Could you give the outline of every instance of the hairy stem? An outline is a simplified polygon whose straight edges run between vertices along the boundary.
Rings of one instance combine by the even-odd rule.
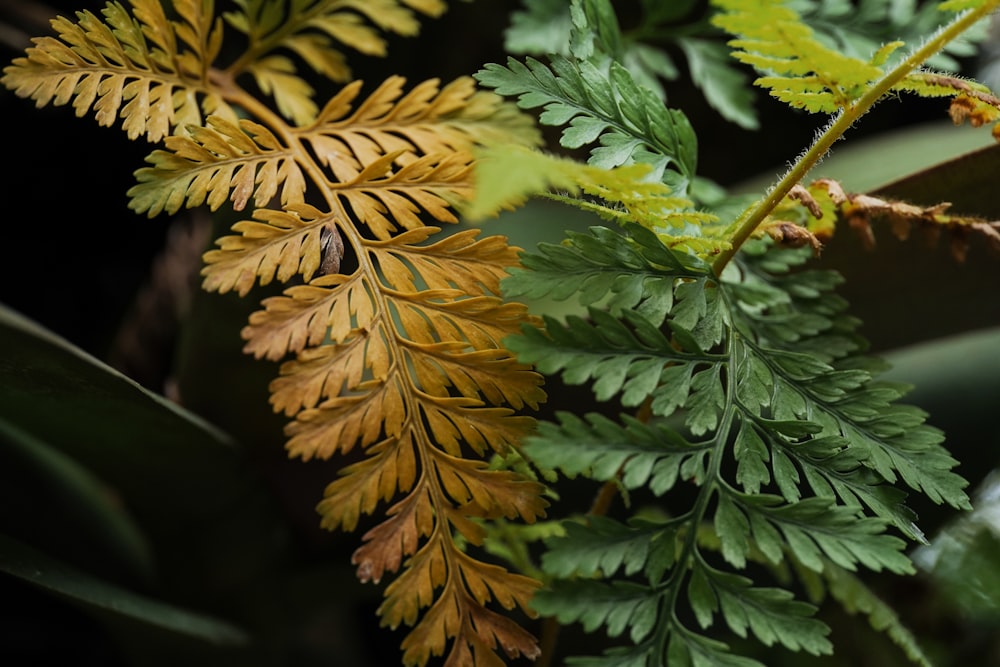
[[[739,225],[731,238],[731,247],[719,254],[712,266],[718,276],[740,248],[774,209],[787,195],[826,154],[835,142],[839,140],[855,122],[887,94],[896,84],[976,23],[1000,6],[1000,0],[992,0],[979,7],[961,14],[876,83],[854,103],[843,109],[819,135],[810,147],[762,200],[745,210],[734,224]]]

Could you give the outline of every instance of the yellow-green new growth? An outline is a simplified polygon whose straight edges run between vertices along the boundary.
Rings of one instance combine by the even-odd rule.
[[[808,109],[814,101],[817,110],[837,112],[832,121],[811,146],[763,199],[745,210],[731,225],[731,247],[721,253],[714,263],[717,272],[721,272],[745,241],[753,235],[779,204],[859,118],[887,96],[903,90],[940,96],[946,87],[927,83],[925,72],[919,70],[928,60],[1000,6],[1000,0],[956,1],[942,3],[941,10],[963,10],[955,18],[888,72],[882,74],[879,66],[899,44],[893,43],[882,48],[867,62],[867,67],[858,69],[859,59],[832,58],[829,50],[816,43],[801,18],[781,0],[712,0],[723,11],[712,20],[738,38],[730,43],[742,48],[733,55],[751,64],[782,66],[785,76],[768,76],[758,79],[758,84],[769,87],[793,106]],[[954,86],[954,96],[971,102],[984,120],[990,116],[982,112],[983,93],[968,86]],[[843,85],[851,82],[858,84],[864,75],[873,75],[880,74],[859,88]],[[812,66],[832,65],[834,69],[809,73]],[[761,17],[770,17],[770,24],[761,21]]]
[[[664,244],[675,249],[685,249],[700,255],[711,255],[727,246],[724,240],[701,234],[702,226],[716,222],[716,215],[696,210],[691,200],[672,194],[671,188],[662,182],[649,178],[653,170],[649,164],[638,163],[607,169],[536,151],[523,146],[488,146],[478,151],[475,169],[478,187],[474,198],[464,212],[471,220],[479,220],[522,205],[531,196],[545,197],[594,213],[604,219],[622,224],[634,222],[656,232]]]
[[[867,61],[846,55],[823,44],[795,10],[780,1],[770,0],[717,0],[714,4],[724,11],[713,16],[712,23],[739,37],[728,42],[735,50],[732,56],[766,74],[755,81],[757,85],[768,88],[771,95],[794,107],[813,112],[831,113],[849,106],[883,75],[881,67],[894,50],[902,46],[902,42],[892,42],[883,46]]]

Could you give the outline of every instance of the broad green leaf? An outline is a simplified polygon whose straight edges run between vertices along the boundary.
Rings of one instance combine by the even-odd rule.
[[[213,595],[244,583],[268,567],[284,545],[282,524],[268,492],[245,456],[226,435],[179,406],[143,388],[111,368],[10,309],[0,307],[0,344],[7,353],[0,369],[0,416],[8,425],[68,457],[119,496],[139,531],[145,535],[158,565],[157,575],[169,581],[174,593],[195,598]]]
[[[210,616],[200,612],[180,607],[134,592],[82,571],[6,535],[0,534],[0,570],[48,593],[56,595],[111,623],[133,621],[175,634],[227,647],[241,647],[249,644],[250,639],[244,630],[228,621]]]

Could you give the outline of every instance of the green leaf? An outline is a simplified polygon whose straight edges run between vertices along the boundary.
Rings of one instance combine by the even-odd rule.
[[[701,566],[695,570],[702,572],[702,578],[718,601],[718,606],[730,629],[740,637],[747,637],[749,631],[762,643],[768,646],[778,643],[793,651],[803,650],[814,655],[831,654],[834,647],[826,637],[830,630],[825,624],[811,617],[816,609],[810,604],[794,600],[792,592],[777,588],[756,588],[748,578]]]
[[[0,307],[0,345],[8,352],[0,368],[0,420],[67,457],[117,494],[137,528],[145,536],[158,565],[158,576],[170,586],[173,594],[194,599],[217,596],[255,579],[270,566],[284,547],[282,521],[269,493],[245,456],[226,435],[181,407],[149,391],[55,335],[8,308]]]
[[[770,470],[766,464],[769,458],[767,448],[763,440],[753,427],[744,422],[740,426],[734,445],[733,453],[738,463],[736,476],[736,480],[747,493],[756,493],[771,480]]]
[[[563,0],[522,0],[523,9],[511,13],[509,26],[504,33],[504,47],[506,52],[520,54],[568,53],[569,33],[572,23],[567,3]]]
[[[876,58],[865,60],[848,56],[824,44],[791,6],[785,3],[751,2],[744,0],[712,0],[721,11],[712,17],[712,23],[737,37],[728,43],[737,50],[732,54],[736,59],[766,74],[755,81],[757,85],[768,88],[771,95],[794,107],[813,112],[831,113],[847,107],[882,76],[882,70],[875,64]]]
[[[614,314],[633,309],[655,325],[662,323],[674,302],[674,283],[679,278],[694,278],[702,275],[698,268],[682,263],[682,259],[667,249],[652,232],[634,226],[629,237],[604,227],[591,227],[589,233],[569,232],[563,244],[539,243],[536,253],[524,253],[521,259],[523,269],[513,269],[502,285],[504,295],[509,298],[537,298],[548,297],[560,300],[575,297],[584,306],[602,304]]]
[[[736,68],[729,55],[729,48],[722,44],[705,39],[692,37],[679,39],[678,43],[685,55],[692,81],[700,87],[708,103],[725,118],[746,129],[758,129],[759,122],[753,110],[754,95],[748,85],[748,78],[745,73]]]
[[[229,622],[142,595],[108,582],[51,557],[19,541],[0,533],[0,570],[18,578],[35,587],[63,598],[89,612],[102,617],[113,617],[116,622],[124,620],[134,621],[176,634],[223,646],[246,646],[250,641],[245,631]]]
[[[652,166],[654,179],[662,179],[673,187],[676,195],[684,196],[687,182],[694,176],[697,153],[697,141],[692,127],[681,111],[664,108],[651,90],[637,86],[623,67],[612,64],[609,75],[587,63],[554,54],[550,58],[551,66],[528,56],[523,63],[509,57],[506,66],[489,63],[474,76],[481,84],[504,96],[516,96],[518,105],[523,109],[545,108],[538,120],[544,125],[567,126],[563,131],[561,141],[564,147],[577,148],[596,142],[618,146],[612,152],[593,150],[590,163],[603,169],[640,162]],[[667,165],[673,165],[680,177],[663,175]],[[626,99],[626,91],[638,95],[638,99]]]
[[[543,588],[535,593],[531,605],[537,612],[545,616],[554,616],[564,623],[580,622],[585,631],[589,632],[603,626],[610,637],[620,636],[627,628],[632,642],[639,642],[652,630],[657,620],[658,599],[644,586],[627,582],[615,582],[610,585],[592,580],[555,581],[551,589]]]
[[[885,532],[885,522],[879,518],[861,517],[851,508],[835,505],[830,498],[817,497],[807,498],[795,503],[782,503],[774,496],[733,494],[731,505],[748,514],[756,513],[781,532],[793,554],[805,566],[817,572],[823,571],[825,558],[846,569],[854,571],[859,563],[874,571],[885,569],[901,574],[914,572],[913,564],[903,551],[906,545],[902,540]]]
[[[653,550],[668,560],[662,566],[669,568],[674,542],[675,531],[668,525],[636,520],[627,525],[606,517],[592,516],[583,524],[571,521],[565,523],[565,535],[546,541],[547,550],[543,556],[543,567],[546,573],[561,578],[573,576],[590,576],[611,577],[620,571],[627,577],[643,570]],[[656,548],[659,543],[665,544],[663,549]]]
[[[537,465],[544,469],[558,469],[571,478],[583,474],[602,482],[619,476],[626,489],[648,486],[653,493],[661,495],[672,488],[680,477],[703,476],[703,472],[696,474],[691,468],[699,469],[707,447],[689,443],[665,425],[648,425],[628,416],[623,416],[621,425],[602,415],[589,413],[585,419],[567,412],[559,412],[559,425],[548,422],[540,423],[536,433],[528,437],[524,446],[525,454]]]
[[[0,531],[31,544],[76,566],[117,582],[138,586],[153,586],[155,578],[154,558],[147,539],[123,505],[115,500],[115,492],[75,460],[0,417]]]
[[[574,385],[594,380],[593,389],[598,400],[605,401],[620,393],[622,402],[625,406],[638,406],[658,385],[664,366],[669,362],[684,364],[691,361],[673,348],[669,340],[637,313],[626,314],[624,323],[603,311],[590,309],[591,322],[574,315],[567,316],[565,324],[546,316],[544,333],[529,326],[524,328],[522,335],[507,337],[505,344],[522,362],[535,364],[540,372],[548,374],[561,373],[565,382]]]
[[[867,617],[871,627],[886,634],[904,653],[912,662],[923,667],[931,667],[934,663],[921,647],[918,638],[905,626],[897,613],[857,576],[841,568],[829,565],[823,573],[830,595],[840,603],[846,611],[852,614],[862,613]]]

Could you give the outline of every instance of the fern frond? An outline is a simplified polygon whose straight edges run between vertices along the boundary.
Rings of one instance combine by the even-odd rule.
[[[469,174],[472,158],[468,153],[452,153],[426,156],[409,163],[392,173],[386,173],[390,166],[398,158],[398,154],[393,153],[375,161],[354,179],[335,189],[344,204],[377,239],[389,239],[399,226],[405,229],[416,229],[424,226],[422,216],[428,214],[439,222],[457,222],[457,218],[449,208],[469,196],[471,189]]]
[[[537,252],[522,256],[522,265],[513,269],[502,285],[505,294],[511,297],[533,299],[545,297],[562,300],[574,297],[582,306],[589,306],[601,300],[613,315],[632,309],[653,324],[660,325],[673,307],[674,299],[673,284],[675,275],[687,279],[700,279],[704,274],[697,258],[688,258],[668,251],[657,237],[639,236],[631,239],[606,228],[592,227],[588,233],[569,232],[563,244],[539,244]],[[646,271],[645,266],[670,267],[669,275]]]
[[[301,130],[302,139],[331,171],[337,181],[349,181],[387,154],[398,153],[397,160],[404,164],[417,156],[452,152],[469,147],[471,142],[484,143],[513,137],[524,144],[533,145],[540,141],[539,133],[525,116],[515,113],[496,96],[476,89],[472,78],[462,77],[442,87],[433,79],[421,83],[404,95],[402,77],[389,77],[353,110],[352,104],[361,92],[360,80],[347,85],[325,105],[313,124]]]
[[[840,183],[831,179],[818,179],[807,186],[796,188],[796,202],[790,197],[775,210],[774,217],[789,219],[814,231],[825,240],[833,236],[837,224],[846,223],[868,249],[874,249],[876,242],[872,224],[885,221],[895,237],[905,242],[915,231],[935,241],[942,232],[949,235],[951,254],[956,261],[964,262],[970,244],[975,241],[983,242],[993,252],[1000,253],[1000,222],[987,220],[978,216],[950,213],[950,203],[944,202],[929,206],[920,206],[904,201],[887,199],[867,194],[846,192]]]
[[[884,0],[869,0],[859,3],[820,1],[812,0],[795,4],[805,20],[816,32],[818,38],[848,55],[866,59],[888,41],[902,41],[907,44],[917,44],[939,29],[948,16],[939,3],[933,2],[899,4]],[[984,22],[966,32],[958,39],[946,45],[941,52],[927,60],[926,65],[949,72],[958,72],[961,67],[958,59],[972,55],[980,42],[988,38],[988,26]],[[898,50],[886,63],[892,63],[904,57]]]
[[[407,36],[417,35],[420,26],[416,12],[435,18],[445,11],[447,5],[441,0],[284,0],[278,3],[267,0],[238,0],[239,11],[227,13],[224,18],[234,27],[247,35],[256,46],[253,52],[259,55],[280,47],[296,50],[301,47],[301,39],[308,29],[329,38],[313,45],[319,52],[332,52],[330,38],[367,55],[385,56],[386,43],[376,30]],[[347,81],[350,77],[350,71],[343,71],[342,77],[334,80]]]
[[[493,89],[500,95],[517,97],[519,107],[527,109],[545,107],[538,120],[544,125],[565,126],[560,141],[564,147],[573,149],[597,142],[601,145],[591,150],[589,164],[606,169],[638,162],[652,165],[652,179],[665,181],[680,197],[685,195],[688,181],[694,176],[697,153],[697,141],[690,123],[681,111],[665,108],[652,91],[638,85],[624,67],[614,61],[606,73],[590,63],[556,55],[551,58],[551,67],[534,58],[526,58],[524,64],[510,57],[506,66],[489,63],[475,75],[480,84]]]
[[[146,159],[152,166],[136,170],[137,183],[127,193],[130,198],[129,207],[138,213],[145,213],[151,217],[163,212],[172,214],[185,207],[189,208],[205,204],[214,211],[230,199],[235,210],[242,210],[252,198],[256,206],[265,207],[280,192],[280,202],[285,205],[303,203],[306,186],[305,176],[291,151],[283,148],[275,136],[265,127],[252,121],[244,119],[235,124],[213,115],[204,127],[190,127],[190,136],[176,135],[167,138],[164,143],[168,150],[155,150]]]
[[[478,240],[474,229],[427,244],[437,228],[418,227],[383,240],[361,238],[353,226],[343,225],[342,233],[359,255],[359,269],[352,275],[325,275],[266,300],[245,331],[248,352],[278,360],[295,351],[299,358],[285,362],[272,386],[273,406],[296,418],[287,428],[289,453],[294,456],[326,459],[361,446],[366,457],[344,469],[319,506],[325,528],[354,529],[360,518],[401,493],[405,496],[388,509],[390,518],[369,531],[354,558],[361,579],[378,581],[385,572],[404,571],[387,589],[381,614],[386,625],[414,624],[421,610],[428,608],[404,643],[404,659],[411,665],[444,651],[446,641],[453,638],[452,659],[472,651],[481,664],[491,664],[484,648],[500,644],[513,655],[536,652],[531,636],[482,606],[492,599],[505,608],[526,607],[534,581],[469,559],[451,535],[452,528],[468,543],[481,544],[482,534],[474,519],[504,517],[532,522],[544,514],[543,486],[509,471],[489,469],[485,462],[463,459],[464,447],[481,456],[514,448],[534,425],[530,417],[513,415],[513,409],[536,407],[544,398],[538,375],[499,345],[529,317],[524,307],[492,296],[519,252],[497,237]],[[313,237],[329,216],[318,216],[312,224]],[[494,582],[479,591],[475,582],[485,577]],[[290,251],[290,268],[303,254]],[[454,572],[456,560],[464,562],[461,573]]]
[[[637,163],[608,170],[531,150],[527,146],[489,146],[478,151],[475,169],[477,180],[484,185],[477,189],[472,203],[462,210],[468,219],[475,221],[521,205],[531,196],[546,197],[594,213],[603,218],[622,224],[636,222],[657,232],[663,243],[669,247],[689,250],[701,255],[713,254],[726,245],[723,240],[701,235],[701,227],[717,221],[715,215],[694,209],[693,201],[671,194],[671,189],[660,181],[650,180],[651,170],[648,165]]]
[[[771,95],[794,107],[813,112],[831,113],[849,106],[883,75],[881,67],[892,51],[903,45],[900,41],[884,45],[867,61],[847,55],[824,44],[796,11],[780,0],[712,0],[721,11],[712,17],[712,23],[738,37],[728,43],[734,48],[733,57],[767,74],[754,81],[758,85],[768,89]]]
[[[88,10],[77,12],[77,23],[59,16],[51,22],[58,36],[35,38],[25,57],[17,58],[5,68],[1,83],[21,96],[33,99],[38,106],[72,104],[78,117],[93,111],[99,125],[111,126],[120,118],[130,140],[143,136],[152,142],[158,142],[179,127],[201,124],[205,115],[216,114],[232,122],[236,122],[236,113],[207,80],[208,69],[221,47],[221,24],[213,22],[197,0],[178,0],[173,4],[181,21],[170,20],[158,0],[133,0],[134,17],[118,2],[108,3],[103,11],[104,21]]]
[[[651,231],[629,224],[624,236],[600,229],[571,237],[558,252],[547,245],[506,281],[519,293],[571,293],[552,286],[546,268],[552,256],[559,268],[612,265],[639,285],[643,273],[673,294],[645,312],[617,307],[588,310],[588,317],[544,318],[545,330],[527,327],[507,345],[545,374],[560,374],[567,384],[590,384],[598,400],[618,399],[624,407],[643,405],[651,419],[559,416],[559,424],[541,424],[525,445],[525,454],[541,467],[668,496],[684,480],[698,488],[689,508],[657,521],[567,523],[565,536],[550,539],[542,564],[552,583],[538,592],[531,603],[540,613],[616,636],[628,631],[633,648],[609,651],[594,664],[643,664],[700,659],[716,664],[745,664],[723,645],[700,634],[720,620],[737,636],[820,655],[831,651],[826,626],[812,617],[813,607],[778,589],[759,586],[741,572],[758,557],[775,566],[788,558],[820,574],[832,567],[913,572],[903,540],[887,532],[892,527],[911,539],[921,539],[897,481],[921,492],[935,502],[968,508],[963,479],[950,470],[957,464],[940,445],[940,433],[925,424],[923,412],[897,404],[903,389],[877,381],[878,365],[859,354],[864,348],[842,300],[830,293],[839,280],[831,273],[792,270],[807,259],[802,250],[780,249],[765,241],[747,244],[721,279],[692,258],[661,247]],[[705,541],[695,536],[709,529],[722,561],[714,564]],[[579,281],[574,287],[589,300]]]
[[[318,108],[313,98],[315,92],[298,71],[295,61],[279,53],[283,50],[293,53],[319,75],[338,83],[350,81],[352,74],[345,55],[334,43],[367,55],[386,56],[387,41],[380,32],[414,36],[420,28],[417,12],[435,18],[447,8],[443,0],[237,0],[238,10],[224,14],[230,25],[247,36],[250,43],[246,54],[229,68],[233,73],[248,72],[264,94],[272,95],[280,112],[298,125],[306,125],[315,118]]]
[[[319,112],[311,106],[312,89],[296,76],[294,63],[274,49],[285,48],[330,70],[339,57],[326,47],[329,36],[358,47],[374,33],[359,28],[362,15],[386,31],[412,32],[411,9],[432,13],[444,7],[433,0],[245,3],[242,21],[252,39],[249,51],[226,70],[210,69],[221,44],[220,22],[211,20],[210,4],[184,0],[174,4],[180,21],[166,20],[163,7],[151,0],[136,0],[134,20],[116,3],[105,10],[107,24],[84,12],[79,25],[57,20],[64,41],[46,39],[6,72],[4,83],[41,102],[74,103],[81,114],[93,104],[103,125],[121,111],[126,131],[165,144],[150,155],[129,192],[131,209],[151,216],[196,206],[254,208],[252,218],[241,220],[205,255],[204,288],[245,295],[258,283],[305,281],[264,303],[244,331],[247,353],[285,363],[272,387],[272,405],[289,417],[287,450],[293,457],[326,459],[359,448],[363,456],[331,484],[319,509],[325,527],[355,529],[361,517],[394,500],[387,520],[369,531],[354,560],[365,582],[402,569],[402,584],[386,589],[385,623],[418,623],[404,647],[407,664],[419,664],[452,642],[452,656],[473,656],[474,664],[494,664],[496,651],[530,656],[538,652],[532,636],[487,606],[525,609],[537,582],[466,555],[465,545],[481,545],[483,530],[477,521],[499,518],[533,522],[545,512],[542,484],[464,457],[509,453],[533,426],[533,419],[513,412],[544,401],[540,376],[503,349],[500,341],[532,318],[523,306],[499,299],[499,283],[519,254],[500,237],[477,240],[475,231],[434,240],[427,220],[455,223],[454,205],[470,195],[472,146],[484,140],[539,143],[532,121],[492,93],[477,91],[470,77],[442,86],[434,79],[404,93],[402,78],[392,77],[354,108],[361,82],[347,85]],[[274,96],[279,113],[298,123],[293,128],[236,86],[234,77],[243,72],[256,73],[258,87]],[[341,273],[341,257],[350,252],[354,271]],[[237,119],[227,100],[237,101],[247,118]],[[413,580],[425,591],[413,598]]]
[[[403,643],[405,665],[424,665],[431,655],[443,655],[446,647],[440,628],[453,628],[461,640],[453,644],[444,662],[447,667],[460,667],[464,665],[495,665],[502,664],[494,654],[498,646],[511,658],[523,656],[533,660],[539,654],[530,635],[508,619],[490,611],[484,604],[492,598],[505,608],[511,609],[524,603],[535,590],[536,582],[525,577],[510,574],[495,566],[485,566],[470,560],[460,552],[447,554],[433,541],[412,559],[413,567],[390,585],[389,596],[379,611],[387,625],[395,627],[402,622],[409,623],[419,608],[427,604],[429,591],[423,582],[430,579],[432,571],[448,568],[447,579],[437,599]]]
[[[860,613],[867,617],[872,628],[885,633],[902,651],[911,662],[922,667],[930,667],[934,664],[930,656],[920,647],[917,637],[903,624],[898,615],[889,605],[878,597],[857,575],[832,565],[824,570],[824,577],[830,596],[838,601],[848,613],[855,614]]]
[[[953,97],[949,112],[954,124],[959,125],[967,121],[975,128],[993,122],[993,137],[1000,138],[1000,99],[985,85],[953,75],[926,71],[918,71],[910,74],[895,86],[896,90],[911,92],[924,97]]]

